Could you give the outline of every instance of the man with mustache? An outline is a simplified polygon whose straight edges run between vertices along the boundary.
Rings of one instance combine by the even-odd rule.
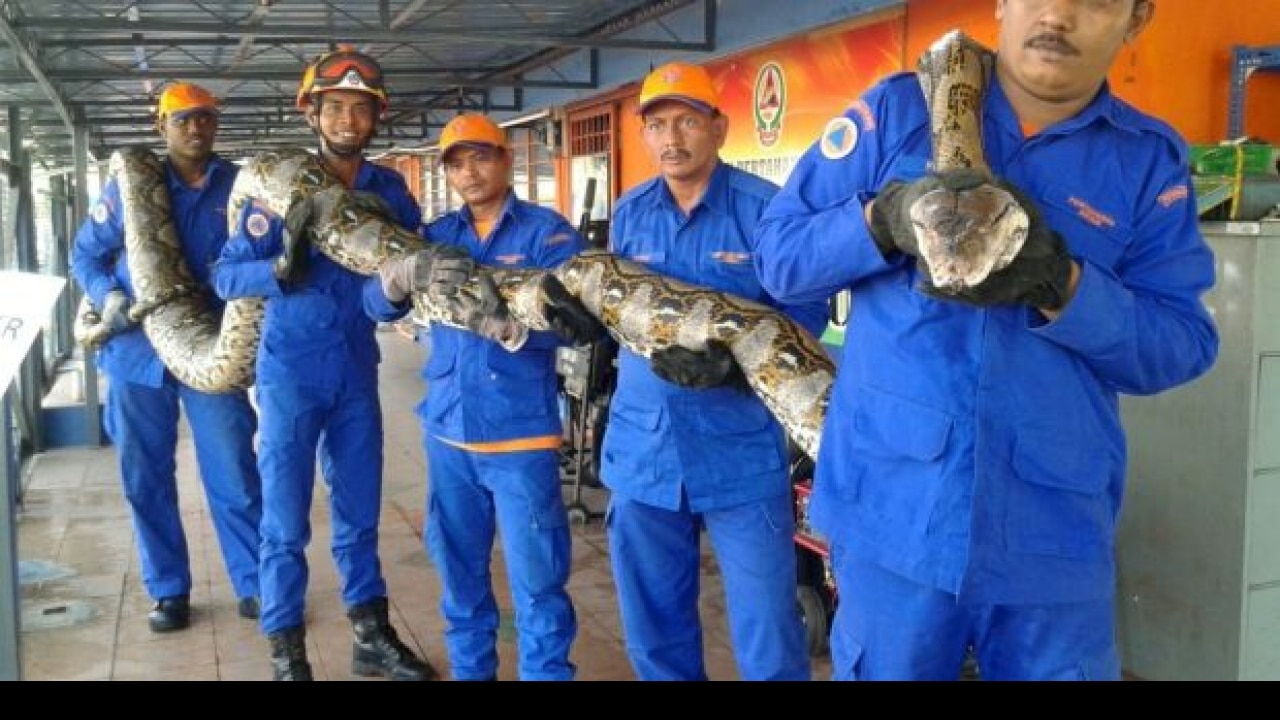
[[[558,291],[547,315],[558,332],[535,332],[521,340],[511,334],[509,346],[461,329],[431,324],[431,355],[422,372],[429,389],[418,410],[423,430],[429,484],[424,541],[442,582],[441,609],[453,677],[458,680],[495,680],[498,672],[497,636],[500,618],[489,569],[496,531],[500,530],[518,637],[518,677],[523,680],[572,680],[577,670],[568,657],[577,632],[576,614],[566,588],[572,557],[568,518],[561,494],[559,453],[564,432],[557,405],[556,348],[564,343],[588,343],[602,336],[604,327],[549,274],[547,279]],[[515,155],[504,130],[483,114],[467,113],[454,117],[440,133],[439,157],[450,187],[464,200],[464,207],[436,218],[423,229],[428,241],[458,251],[464,259],[439,268],[427,291],[431,302],[453,303],[458,295],[449,286],[468,277],[478,262],[501,267],[555,268],[586,248],[585,240],[557,213],[517,197],[511,184]],[[409,309],[409,298],[389,269],[366,285],[366,301],[384,321],[402,317]]]
[[[697,349],[674,346],[645,358],[624,348],[619,354],[617,382],[602,448],[601,477],[612,493],[606,523],[627,651],[637,677],[647,680],[706,680],[699,607],[700,535],[704,527],[713,546],[724,585],[731,641],[741,678],[752,680],[805,680],[811,676],[802,623],[796,608],[796,573],[786,436],[747,382],[725,344],[713,342]],[[781,308],[761,287],[752,264],[756,223],[778,186],[720,161],[719,152],[727,136],[729,120],[720,110],[719,94],[705,68],[676,62],[654,69],[644,80],[638,102],[643,140],[660,174],[620,197],[610,228],[611,250],[658,273]],[[826,325],[825,301],[783,308],[816,335]]]
[[[986,679],[1119,679],[1121,671],[1116,642],[1114,540],[1124,486],[1126,448],[1116,394],[1151,395],[1195,379],[1217,359],[1218,333],[1200,298],[1214,283],[1214,260],[1198,229],[1184,142],[1170,127],[1113,97],[1105,77],[1119,50],[1148,27],[1156,6],[1151,0],[998,0],[994,8],[1000,24],[994,76],[982,102],[982,140],[997,183],[1010,189],[1031,220],[1026,243],[1009,266],[963,292],[919,291],[925,275],[907,215],[913,189],[954,180],[924,175],[931,155],[929,121],[917,76],[895,75],[868,91],[811,147],[764,216],[757,264],[766,286],[785,299],[815,299],[850,288],[853,307],[817,464],[809,519],[827,537],[841,598],[832,630],[833,675],[839,679],[956,679],[969,648]]]
[[[253,445],[257,422],[245,391],[205,394],[180,383],[163,365],[140,325],[128,316],[134,290],[125,252],[124,207],[117,180],[111,179],[75,239],[70,269],[101,314],[103,322],[117,330],[97,354],[97,363],[109,379],[105,423],[117,451],[124,491],[132,512],[144,587],[155,602],[147,620],[153,632],[177,631],[189,626],[191,578],[188,548],[180,514],[175,461],[180,411],[187,413],[211,516],[242,618],[256,619],[259,611],[258,527],[262,511],[261,488]],[[166,142],[165,179],[173,224],[187,265],[198,282],[208,283],[211,268],[227,240],[226,203],[239,168],[216,155],[213,149],[219,123],[218,101],[207,89],[190,83],[173,83],[160,94],[156,128]]]
[[[364,278],[304,243],[305,205],[295,206],[285,219],[254,203],[240,214],[239,232],[230,239],[214,272],[214,285],[222,298],[264,297],[266,306],[257,364],[256,396],[260,413],[259,462],[263,483],[261,630],[269,641],[274,680],[307,681],[314,679],[306,651],[305,610],[309,571],[305,550],[311,538],[310,520],[317,458],[327,484],[332,530],[331,551],[338,570],[340,594],[353,630],[352,674],[410,681],[432,680],[437,673],[401,641],[393,625],[377,548],[383,465],[383,425],[378,390],[379,350],[375,336],[376,324],[363,309]],[[369,55],[344,46],[319,58],[305,70],[295,102],[320,142],[318,156],[327,171],[398,225],[417,230],[421,214],[400,173],[367,161],[364,154],[390,104],[380,65]],[[428,253],[410,256],[425,274],[435,259]]]

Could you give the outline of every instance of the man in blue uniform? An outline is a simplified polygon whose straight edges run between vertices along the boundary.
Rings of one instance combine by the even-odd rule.
[[[577,631],[574,609],[565,588],[571,564],[570,534],[561,491],[558,457],[564,431],[558,411],[554,352],[562,342],[590,342],[604,330],[576,299],[562,292],[548,314],[560,333],[533,332],[512,352],[496,341],[459,329],[432,323],[430,357],[423,370],[429,393],[419,407],[429,474],[426,545],[442,581],[441,611],[446,621],[445,637],[455,680],[495,680],[498,668],[497,637],[499,614],[489,569],[496,528],[500,528],[518,635],[518,675],[523,680],[572,680],[576,671],[568,656]],[[440,133],[440,158],[450,185],[466,205],[433,221],[424,229],[428,241],[464,250],[473,261],[500,267],[555,268],[585,248],[585,242],[561,215],[517,198],[510,185],[514,159],[504,131],[482,114],[460,114]],[[388,263],[366,287],[366,301],[376,317],[393,320],[408,311],[410,282],[418,261],[408,258],[408,271]],[[449,294],[449,274],[468,275],[466,263],[447,272],[441,262],[427,280],[429,297],[441,302]]]
[[[339,572],[341,594],[355,633],[352,673],[404,680],[430,680],[435,672],[400,640],[390,623],[387,593],[377,550],[383,466],[383,426],[377,386],[378,351],[374,323],[362,310],[361,289],[366,279],[305,246],[283,229],[284,220],[255,205],[244,211],[239,232],[229,241],[213,276],[218,293],[225,298],[256,296],[268,298],[257,364],[257,398],[261,421],[259,448],[264,504],[262,528],[262,629],[270,641],[274,676],[280,680],[311,680],[313,675],[305,653],[304,607],[309,572],[304,552],[311,536],[310,517],[317,451],[329,490],[333,556]],[[363,153],[389,103],[380,68],[373,58],[347,48],[323,56],[306,70],[296,104],[319,138],[319,156],[328,171],[353,190],[378,196],[401,226],[417,228],[421,214],[400,173],[366,162]]]
[[[261,515],[261,489],[253,447],[256,419],[245,391],[210,395],[185,386],[166,370],[140,326],[127,315],[134,294],[125,251],[124,206],[116,180],[107,182],[100,199],[77,234],[72,254],[72,272],[106,322],[118,330],[98,352],[97,363],[109,379],[106,408],[106,429],[116,446],[125,494],[132,510],[144,585],[155,602],[148,619],[153,632],[183,629],[189,625],[189,597],[192,583],[187,544],[180,516],[175,457],[181,403],[187,415],[212,519],[242,617],[258,617],[258,527]],[[166,142],[165,172],[172,217],[186,263],[195,278],[204,284],[227,239],[226,203],[238,169],[212,152],[219,122],[216,99],[204,88],[188,83],[174,83],[164,90],[158,104],[158,129]]]
[[[617,384],[602,448],[601,477],[612,493],[606,522],[628,656],[638,677],[648,680],[706,680],[699,613],[699,532],[705,527],[715,552],[724,584],[731,639],[742,679],[808,680],[810,673],[802,623],[796,608],[796,571],[786,434],[746,382],[725,345],[713,343],[704,348],[672,347],[647,359],[625,349],[620,352]],[[761,287],[753,266],[755,225],[778,186],[723,163],[718,156],[729,128],[713,84],[704,68],[675,62],[654,70],[644,81],[639,99],[644,141],[661,175],[629,191],[618,202],[610,230],[612,251],[659,274],[777,306]],[[786,310],[816,335],[826,322],[825,302],[819,301]]]
[[[791,300],[824,298],[846,287],[854,293],[844,355],[827,418],[810,506],[812,523],[828,537],[841,598],[833,628],[833,674],[841,679],[955,679],[970,646],[983,677],[994,679],[1116,679],[1120,674],[1114,624],[1114,539],[1123,490],[1126,452],[1116,394],[1152,395],[1205,373],[1216,358],[1219,337],[1200,297],[1214,282],[1213,259],[1199,232],[1183,141],[1167,126],[1113,97],[1105,76],[1118,50],[1147,27],[1155,6],[1149,0],[998,0],[999,40],[995,72],[982,106],[986,158],[1002,185],[1013,188],[1032,220],[1024,248],[1008,267],[962,293],[919,292],[926,270],[915,249],[904,200],[963,176],[925,176],[931,140],[920,83],[912,73],[887,78],[831,122],[767,210],[760,229],[757,265],[768,289]]]

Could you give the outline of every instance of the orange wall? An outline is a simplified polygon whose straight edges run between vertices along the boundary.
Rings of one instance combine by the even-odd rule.
[[[633,96],[621,101],[617,115],[617,136],[620,142],[619,165],[619,186],[622,193],[654,176],[656,172],[656,168],[650,155],[642,140],[642,125],[637,113],[637,97]]]
[[[1226,139],[1228,98],[1232,45],[1280,46],[1280,2],[1257,0],[1158,0],[1154,21],[1134,44],[1121,51],[1110,78],[1113,91],[1132,104],[1169,122],[1191,143],[1213,143]],[[915,60],[934,39],[953,28],[960,28],[983,43],[995,44],[997,25],[994,15],[995,0],[911,0],[907,7],[906,57]],[[1248,86],[1245,132],[1280,145],[1280,71],[1254,74]]]
[[[1232,45],[1280,46],[1280,0],[1158,0],[1155,20],[1133,45],[1121,51],[1111,77],[1112,90],[1134,105],[1171,123],[1190,143],[1215,143],[1225,139]],[[840,55],[850,53],[842,34],[858,35],[859,29],[878,22],[903,23],[905,31],[898,35],[902,56],[896,59],[885,57],[875,71],[883,74],[912,67],[926,47],[950,29],[959,28],[993,48],[996,40],[995,0],[909,0],[904,17],[890,12],[807,33],[707,64],[720,89],[740,105],[731,116],[731,140],[724,155],[745,154],[742,134],[751,132],[750,106],[735,96],[746,94],[741,66],[755,67],[778,51],[786,54],[788,64],[807,64],[815,48]],[[616,136],[619,146],[619,187],[622,192],[653,176],[656,171],[641,141],[639,123],[635,115],[635,94],[619,93]],[[1280,146],[1280,73],[1255,73],[1248,84],[1245,134],[1264,138]],[[830,117],[843,111],[851,98],[877,79],[863,66],[861,72],[830,73],[849,86],[838,91],[809,85],[816,73],[802,72],[795,76],[807,80],[794,86],[794,100],[809,103],[803,109],[808,115]],[[872,55],[894,45],[892,40],[871,51]],[[817,138],[812,121],[802,131]],[[630,92],[639,92],[639,77]]]

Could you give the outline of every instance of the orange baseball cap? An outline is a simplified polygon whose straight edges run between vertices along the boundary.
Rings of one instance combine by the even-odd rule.
[[[656,102],[671,100],[686,103],[702,111],[710,113],[719,107],[720,100],[709,74],[703,67],[681,62],[674,62],[656,68],[645,77],[639,97],[638,112],[643,114]]]
[[[220,112],[217,100],[214,95],[204,88],[191,83],[180,82],[167,86],[160,96],[157,114],[162,121],[171,115],[175,115],[179,118],[198,111],[210,112],[216,114]]]
[[[507,149],[509,145],[505,131],[486,116],[478,113],[466,113],[454,117],[442,130],[439,141],[440,158],[444,159],[452,149],[458,146],[489,147]]]

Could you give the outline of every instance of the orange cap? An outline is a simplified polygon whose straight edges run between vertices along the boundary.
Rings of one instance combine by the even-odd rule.
[[[159,98],[157,116],[162,121],[171,115],[185,115],[195,111],[219,112],[218,101],[207,89],[191,83],[179,82],[166,87]]]
[[[474,113],[467,113],[456,116],[445,126],[441,133],[439,143],[440,156],[442,159],[454,148],[459,145],[496,147],[504,149],[508,147],[506,132],[485,115]]]
[[[656,102],[670,100],[683,102],[705,112],[711,112],[719,107],[719,96],[708,73],[703,67],[679,62],[674,62],[656,68],[645,77],[639,97],[638,112],[643,113]]]

